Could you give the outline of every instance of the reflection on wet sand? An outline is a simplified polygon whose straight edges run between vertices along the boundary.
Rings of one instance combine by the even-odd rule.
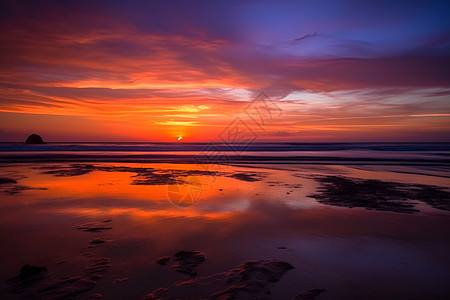
[[[449,178],[414,174],[409,176],[384,170],[362,170],[341,166],[289,166],[290,170],[245,166],[204,171],[196,165],[170,164],[112,164],[73,164],[7,165],[1,169],[0,191],[2,195],[0,215],[0,235],[4,261],[0,279],[8,284],[1,285],[1,292],[11,298],[33,297],[82,299],[89,296],[111,299],[139,299],[145,296],[150,299],[170,299],[179,295],[188,295],[192,298],[235,297],[242,299],[290,299],[298,295],[312,295],[322,299],[405,297],[442,299],[450,293],[446,280],[449,276],[450,217],[447,208]],[[23,280],[17,277],[24,264],[48,269]],[[194,189],[201,189],[201,194],[193,201],[176,201]],[[182,273],[156,261],[167,256],[169,265],[177,261]],[[407,211],[393,209],[388,203],[397,200],[407,204]],[[361,201],[369,203],[386,211],[367,211]],[[15,186],[28,186],[14,194],[8,193]],[[429,195],[439,197],[439,205],[429,201]],[[431,189],[425,196],[416,190],[425,188]],[[294,268],[279,269],[285,262]],[[373,189],[368,191],[365,187],[368,183]]]

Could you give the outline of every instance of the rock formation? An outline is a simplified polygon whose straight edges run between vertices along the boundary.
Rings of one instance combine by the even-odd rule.
[[[41,137],[39,135],[35,134],[31,134],[28,138],[27,137],[26,144],[45,144],[45,143]]]

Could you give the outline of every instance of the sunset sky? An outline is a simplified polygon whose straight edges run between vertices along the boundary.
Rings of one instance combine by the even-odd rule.
[[[259,141],[317,142],[388,141],[450,141],[450,1],[309,1],[21,1],[5,0],[0,5],[0,142],[24,141],[29,134],[38,133],[48,142],[69,141],[151,141],[175,142],[179,135],[189,142],[216,140],[221,132],[237,117],[258,134]],[[265,92],[280,111],[262,128],[256,126],[245,112],[245,108],[261,91]]]

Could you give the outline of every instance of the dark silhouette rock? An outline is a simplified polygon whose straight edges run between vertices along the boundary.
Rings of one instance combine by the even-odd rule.
[[[39,135],[35,134],[31,134],[28,138],[27,137],[26,144],[45,144],[45,143],[41,137]]]

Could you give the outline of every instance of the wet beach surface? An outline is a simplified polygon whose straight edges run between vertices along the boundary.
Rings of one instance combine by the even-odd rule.
[[[3,164],[0,170],[0,238],[2,267],[0,273],[0,292],[5,298],[80,299],[170,299],[183,296],[187,299],[254,299],[312,299],[378,299],[382,298],[445,299],[450,295],[450,254],[449,171],[444,167],[281,165],[202,166],[191,164],[80,163],[40,163],[36,164]]]

